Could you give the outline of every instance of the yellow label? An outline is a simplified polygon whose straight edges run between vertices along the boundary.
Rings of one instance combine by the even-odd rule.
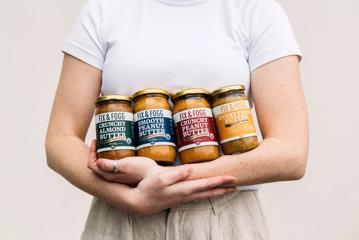
[[[249,104],[247,100],[242,100],[224,104],[213,108],[213,112],[221,144],[231,141],[243,138],[245,137],[256,136],[256,131],[254,123]]]

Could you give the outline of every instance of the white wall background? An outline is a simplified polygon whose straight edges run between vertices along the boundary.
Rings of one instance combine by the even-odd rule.
[[[311,150],[307,176],[300,182],[268,184],[261,191],[262,198],[273,240],[319,240],[359,240],[359,160],[358,156],[359,116],[357,104],[359,92],[358,76],[359,36],[358,28],[359,18],[359,2],[355,0],[301,0],[280,0],[290,18],[305,56],[302,66],[303,70],[303,81],[310,111],[311,129]],[[59,49],[84,0],[26,0],[10,1],[0,0],[0,75],[1,87],[0,102],[1,106],[0,129],[1,162],[0,167],[0,239],[47,239],[58,240],[79,238],[87,213],[91,197],[76,189],[47,168],[44,153],[43,143],[49,115],[62,61],[62,55]]]

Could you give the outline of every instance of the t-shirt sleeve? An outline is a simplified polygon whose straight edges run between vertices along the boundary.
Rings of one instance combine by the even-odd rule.
[[[62,49],[63,52],[73,56],[101,70],[102,70],[103,65],[106,53],[106,45],[104,40],[103,27],[103,21],[101,11],[101,7],[98,0],[90,0],[84,5],[71,30],[66,39]]]
[[[263,65],[279,58],[292,55],[297,55],[301,61],[302,55],[300,49],[294,35],[291,25],[285,12],[281,6],[274,0],[259,0],[255,7],[249,20],[249,33],[248,60],[251,72]]]

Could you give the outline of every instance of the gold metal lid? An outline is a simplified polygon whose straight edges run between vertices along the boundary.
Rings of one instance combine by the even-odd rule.
[[[163,89],[157,88],[147,88],[149,89],[144,89],[137,92],[133,94],[132,98],[134,99],[140,96],[148,94],[162,94],[166,96],[167,97],[169,97],[169,92]]]
[[[171,96],[172,101],[173,101],[178,98],[186,95],[197,94],[209,95],[209,92],[201,88],[193,88],[191,89],[187,89],[179,91],[175,93]]]
[[[97,104],[101,102],[108,101],[112,100],[125,101],[131,102],[131,97],[126,96],[122,95],[104,95],[106,96],[101,96],[97,98],[96,103]]]
[[[231,85],[233,86],[228,86],[220,88],[212,92],[211,95],[212,98],[221,94],[233,91],[237,91],[241,92],[245,91],[245,86],[243,85]]]

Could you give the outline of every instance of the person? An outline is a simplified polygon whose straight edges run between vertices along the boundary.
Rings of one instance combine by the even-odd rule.
[[[63,47],[64,59],[46,138],[47,165],[74,185],[95,197],[81,239],[148,239],[189,239],[194,240],[219,239],[267,239],[268,235],[258,194],[258,184],[280,181],[297,180],[305,175],[308,150],[308,120],[305,100],[301,84],[299,64],[301,53],[284,10],[275,0],[90,0],[84,6]],[[129,96],[140,89],[161,87],[171,92],[179,89],[194,88],[204,88],[209,91],[232,84],[244,84],[255,107],[263,140],[256,149],[239,155],[223,155],[211,162],[164,167],[145,157],[132,157],[116,162],[121,174],[113,174],[113,163],[107,159],[96,159],[96,141],[89,148],[84,141],[94,113],[94,102],[99,95],[120,94]]]

